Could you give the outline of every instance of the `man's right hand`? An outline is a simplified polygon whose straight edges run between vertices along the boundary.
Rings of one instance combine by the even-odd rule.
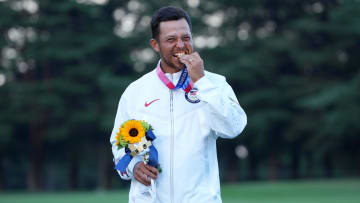
[[[156,168],[146,164],[143,164],[145,163],[141,161],[137,163],[136,163],[135,167],[134,165],[133,173],[136,180],[143,184],[147,186],[150,186],[151,184],[151,179],[157,179],[158,174],[158,170]]]

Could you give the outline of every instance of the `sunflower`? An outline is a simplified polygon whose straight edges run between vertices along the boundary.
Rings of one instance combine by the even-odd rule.
[[[145,130],[141,122],[136,120],[130,120],[126,122],[125,122],[120,129],[120,134],[124,140],[125,141],[131,144],[137,143],[141,141],[141,138],[145,136]]]
[[[127,146],[128,144],[123,138],[123,136],[121,136],[120,131],[116,134],[116,138],[115,136],[116,141],[115,145],[119,147],[117,148],[120,149]]]
[[[119,145],[120,144],[121,136],[120,138],[120,133],[117,133],[115,139],[116,137],[116,141],[115,145]]]

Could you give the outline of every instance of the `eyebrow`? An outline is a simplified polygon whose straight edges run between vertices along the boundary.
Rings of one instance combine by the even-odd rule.
[[[170,38],[174,38],[172,37],[176,38],[178,36],[174,35],[168,35],[163,37],[167,39]],[[186,34],[179,36],[182,37],[186,37],[184,36],[191,37],[191,34],[187,33]]]

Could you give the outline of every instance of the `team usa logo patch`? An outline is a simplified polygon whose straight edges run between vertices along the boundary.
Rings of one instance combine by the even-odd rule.
[[[200,101],[200,100],[197,95],[198,89],[194,87],[195,88],[191,88],[193,89],[189,91],[190,92],[185,93],[185,97],[188,102],[193,103],[199,103]]]

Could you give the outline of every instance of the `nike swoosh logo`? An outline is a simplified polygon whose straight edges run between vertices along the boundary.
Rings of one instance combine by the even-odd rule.
[[[147,107],[153,103],[154,102],[159,100],[161,99],[156,99],[150,102],[149,103],[145,102],[145,107]]]

